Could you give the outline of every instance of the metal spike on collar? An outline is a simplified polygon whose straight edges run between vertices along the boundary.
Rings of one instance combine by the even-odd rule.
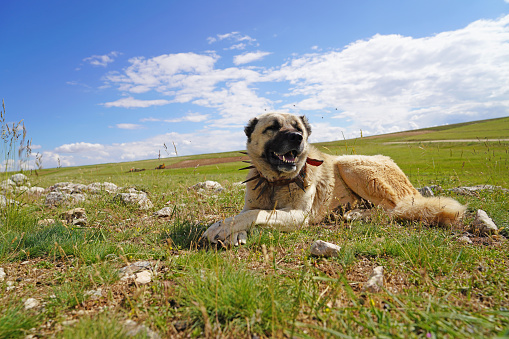
[[[256,167],[254,165],[250,165],[252,166],[248,166],[243,168],[237,169],[240,170],[254,169]]]
[[[269,186],[267,183],[267,181],[263,181],[265,184],[262,188],[258,196],[257,197],[258,200],[263,194]]]
[[[242,182],[243,184],[259,178],[261,177],[259,173],[258,175],[257,175],[246,180]]]
[[[298,175],[297,180],[294,181],[297,186],[303,190],[305,193],[305,188],[303,179],[300,175],[299,177]]]
[[[254,188],[252,189],[255,190],[259,187],[264,183],[266,182],[266,179],[264,178],[260,178],[258,182]]]

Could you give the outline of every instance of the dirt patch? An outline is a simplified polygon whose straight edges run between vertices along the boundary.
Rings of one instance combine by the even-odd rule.
[[[233,156],[235,157],[213,158],[202,159],[192,160],[186,160],[167,166],[166,165],[166,169],[187,168],[194,168],[200,166],[213,165],[225,163],[236,162],[245,160],[249,160],[249,156]]]
[[[386,134],[372,136],[364,137],[367,139],[371,139],[383,137],[389,137],[394,136],[403,137],[420,135],[424,134],[433,133],[434,131],[425,130],[423,131],[412,131],[398,132]]]

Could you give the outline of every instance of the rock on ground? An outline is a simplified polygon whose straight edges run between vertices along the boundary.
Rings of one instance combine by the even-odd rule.
[[[471,226],[470,231],[475,234],[484,235],[492,235],[498,233],[498,227],[488,215],[484,210],[478,209],[476,215],[476,217]]]
[[[0,281],[3,281],[5,279],[6,275],[6,274],[3,268],[1,266],[0,268]]]
[[[56,206],[60,205],[64,203],[71,203],[84,202],[85,200],[85,195],[78,193],[74,194],[70,194],[61,192],[50,192],[46,197],[45,201],[45,205],[49,207],[52,206]]]
[[[222,191],[225,189],[218,182],[212,181],[207,181],[203,182],[200,182],[188,188],[195,190],[199,192],[210,191],[216,192],[217,193]]]
[[[153,331],[149,328],[146,326],[142,324],[141,325],[132,320],[129,319],[124,322],[124,330],[126,331],[126,335],[129,337],[137,337],[141,335],[150,339],[159,339],[161,338],[159,334]]]
[[[11,176],[10,179],[12,181],[18,186],[20,186],[27,183],[29,181],[27,176],[21,173],[18,173]]]
[[[363,291],[367,291],[372,293],[376,293],[381,291],[383,286],[384,286],[383,279],[383,273],[384,267],[382,266],[377,266],[379,267],[374,268],[368,280],[365,284],[363,288]]]
[[[153,203],[150,201],[145,193],[118,193],[114,198],[115,201],[130,205],[138,205],[140,209],[144,210],[149,209],[153,207]]]
[[[320,240],[316,240],[311,246],[310,250],[311,254],[315,256],[326,257],[335,257],[339,256],[339,254],[341,247],[331,243]]]
[[[24,306],[25,310],[28,310],[33,309],[39,306],[40,305],[39,301],[34,298],[29,298],[24,302]]]
[[[84,208],[75,208],[62,213],[61,218],[66,221],[66,223],[75,225],[80,226],[85,226],[87,223],[87,217],[86,212]]]
[[[147,284],[151,282],[152,273],[149,271],[141,271],[141,272],[134,274],[136,275],[135,282],[137,282],[139,284]]]
[[[170,217],[172,214],[173,213],[173,209],[169,207],[165,207],[156,212],[154,212],[154,216],[161,217]]]

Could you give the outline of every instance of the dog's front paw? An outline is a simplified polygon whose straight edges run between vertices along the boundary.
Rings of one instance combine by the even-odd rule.
[[[219,241],[224,242],[228,235],[227,229],[225,223],[222,221],[218,221],[210,226],[202,236],[203,238],[207,238],[209,242],[213,243],[217,243]]]
[[[226,239],[225,244],[228,246],[237,246],[246,244],[247,238],[247,232],[245,231],[241,231],[232,234]]]

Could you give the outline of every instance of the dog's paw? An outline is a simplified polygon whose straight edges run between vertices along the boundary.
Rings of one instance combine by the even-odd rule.
[[[239,231],[241,232],[234,233],[229,236],[225,241],[225,245],[230,246],[237,246],[246,244],[247,238],[247,232],[245,231]]]
[[[227,230],[225,223],[222,221],[218,221],[210,226],[202,236],[203,238],[207,238],[209,242],[213,243],[217,243],[218,241],[225,242],[225,241],[229,235],[229,231],[228,233]]]

